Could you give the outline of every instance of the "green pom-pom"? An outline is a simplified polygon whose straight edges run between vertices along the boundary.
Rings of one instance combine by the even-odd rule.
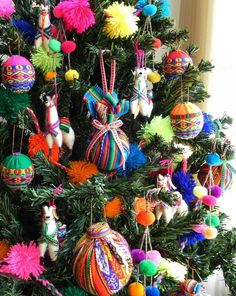
[[[68,286],[61,291],[63,295],[64,296],[88,296],[89,294],[85,292],[85,291],[80,288],[75,286],[76,285],[70,285]]]
[[[218,216],[214,214],[209,214],[205,219],[205,224],[209,226],[216,227],[218,227],[220,224],[220,220]]]
[[[51,50],[58,53],[59,52],[61,51],[61,42],[59,42],[59,41],[55,39],[51,39],[49,42],[48,46],[50,50]]]
[[[25,108],[31,105],[30,99],[28,94],[26,93],[14,93],[9,90],[1,89],[0,87],[0,116],[4,118],[9,122],[11,123],[15,123],[17,121],[19,113],[24,111]]]
[[[157,273],[157,269],[158,270],[156,265],[153,261],[149,260],[144,260],[142,261],[141,261],[139,265],[139,269],[140,273],[146,276],[153,276]]]
[[[143,126],[142,127],[139,133],[139,137],[140,139],[144,139],[148,142],[147,143],[151,142],[152,138],[156,135],[158,135],[162,137],[164,141],[169,142],[171,142],[173,138],[174,135],[173,130],[171,126],[171,120],[169,116],[162,118],[162,116],[155,116],[151,121],[150,123],[147,123]]]
[[[45,74],[49,72],[56,72],[56,68],[58,68],[61,66],[62,62],[62,58],[63,58],[62,54],[58,53],[48,53],[48,52],[44,50],[45,49],[41,47],[35,52],[37,53],[32,54],[31,58],[33,65],[37,68],[38,68]]]

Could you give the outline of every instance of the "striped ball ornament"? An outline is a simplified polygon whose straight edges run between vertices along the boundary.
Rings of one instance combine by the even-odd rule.
[[[13,92],[18,93],[28,92],[33,86],[35,81],[35,71],[33,65],[25,58],[21,56],[17,55],[13,55],[4,62],[1,69],[2,83],[3,83],[5,87]]]
[[[203,114],[199,107],[194,104],[190,102],[183,102],[185,103],[180,103],[175,106],[171,112],[171,124],[174,132],[177,137],[183,139],[191,139],[196,137],[201,131],[203,127],[204,120],[203,119]]]
[[[104,222],[100,222],[92,225],[87,229],[87,234],[82,237],[76,245],[74,255],[73,272],[75,279],[80,287],[84,289],[87,292],[93,295],[106,296],[113,295],[122,289],[128,282],[132,273],[133,268],[133,264],[129,246],[125,239],[118,232],[111,230],[108,224]]]
[[[18,152],[12,154],[5,158],[2,164],[1,177],[3,181],[10,189],[15,190],[21,190],[27,187],[31,182],[34,176],[34,169],[33,164],[30,158],[27,156]]]

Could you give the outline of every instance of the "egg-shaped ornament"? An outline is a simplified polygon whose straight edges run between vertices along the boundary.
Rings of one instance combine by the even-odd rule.
[[[30,158],[22,153],[17,152],[5,158],[2,164],[1,177],[3,181],[10,189],[15,190],[21,190],[27,187],[31,182],[34,176],[34,169],[33,164]]]
[[[164,62],[164,66],[163,70],[167,79],[174,79],[182,75],[185,71],[189,65],[192,65],[192,59],[189,55],[189,54],[181,50],[175,50],[168,54]]]
[[[2,82],[6,88],[12,91],[12,92],[19,93],[27,92],[33,87],[35,80],[35,71],[33,65],[25,58],[21,56],[17,55],[14,55],[10,57],[2,64],[1,70]]]
[[[172,109],[171,114],[171,124],[174,132],[177,137],[183,139],[191,139],[196,137],[201,131],[203,127],[204,120],[203,119],[203,114],[199,107],[196,105],[190,102],[184,102],[178,104]]]
[[[196,280],[190,279],[186,279],[185,281],[181,283],[181,287],[186,296],[200,296],[201,288],[200,282],[199,284]]]
[[[104,222],[100,222],[90,226],[87,231],[87,232],[78,242],[75,248],[74,256],[73,271],[74,276],[79,286],[92,295],[107,296],[115,294],[123,288],[128,282],[132,273],[133,265],[131,254],[129,246],[126,240],[118,232],[111,230],[108,224]]]

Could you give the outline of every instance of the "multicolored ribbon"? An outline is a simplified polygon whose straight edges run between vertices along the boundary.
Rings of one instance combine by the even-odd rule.
[[[123,166],[123,169],[125,169],[125,164],[126,160],[124,148],[122,143],[120,140],[117,130],[119,128],[123,125],[123,122],[121,120],[117,120],[110,123],[104,124],[100,123],[98,120],[94,119],[92,122],[92,125],[98,130],[94,135],[88,147],[86,153],[86,157],[88,161],[88,159],[92,149],[102,136],[108,132],[111,132],[113,136],[114,140],[118,147],[121,153],[122,162]]]

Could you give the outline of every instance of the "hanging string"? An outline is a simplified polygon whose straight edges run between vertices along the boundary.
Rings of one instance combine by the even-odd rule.
[[[23,126],[21,133],[20,146],[19,152],[21,153],[23,144],[23,138],[24,132],[24,128]]]
[[[14,150],[15,146],[14,148],[15,144],[15,125],[13,125],[13,131],[12,144],[12,154],[14,154]]]
[[[182,103],[184,98],[183,97],[183,85],[182,74],[180,78],[181,88],[181,101]]]
[[[93,223],[93,198],[91,199],[90,210],[90,225],[94,224]]]

